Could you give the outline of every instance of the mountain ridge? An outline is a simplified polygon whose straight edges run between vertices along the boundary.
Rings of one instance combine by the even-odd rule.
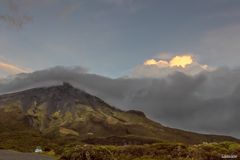
[[[151,143],[162,141],[173,142],[191,143],[192,144],[205,142],[226,141],[240,141],[237,139],[229,136],[225,136],[201,134],[168,127],[162,125],[147,118],[143,112],[134,110],[124,111],[114,107],[108,104],[99,98],[79,89],[75,88],[68,83],[63,83],[62,85],[38,88],[35,88],[10,94],[0,95],[0,115],[3,115],[0,119],[0,128],[3,128],[5,133],[11,135],[10,131],[14,130],[19,131],[19,134],[24,131],[31,130],[41,138],[49,138],[52,140],[59,139],[63,139],[71,137],[87,143],[95,143],[104,144],[106,143],[113,144],[136,143],[134,144]]]

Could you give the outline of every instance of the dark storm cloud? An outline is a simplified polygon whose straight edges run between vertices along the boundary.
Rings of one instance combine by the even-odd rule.
[[[87,91],[103,99],[109,103],[125,110],[131,109],[135,109],[143,111],[150,117],[168,126],[207,133],[226,134],[240,137],[240,127],[238,123],[240,121],[240,117],[238,114],[240,111],[240,69],[234,69],[222,68],[212,72],[208,72],[193,76],[186,76],[185,74],[177,72],[171,76],[159,79],[146,79],[142,78],[134,79],[127,79],[123,78],[113,79],[97,75],[87,73],[86,69],[80,67],[78,68],[72,68],[57,67],[28,74],[21,74],[1,81],[0,86],[0,93],[12,92],[34,87],[54,85],[62,83],[62,81],[66,81],[77,87]]]

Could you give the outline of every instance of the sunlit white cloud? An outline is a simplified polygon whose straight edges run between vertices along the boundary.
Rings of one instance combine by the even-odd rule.
[[[160,60],[150,59],[145,61],[144,64],[145,65],[155,65],[159,67],[180,67],[185,68],[189,65],[193,63],[193,59],[191,55],[183,55],[179,56],[176,56],[172,58],[168,61],[164,60]]]
[[[165,77],[172,74],[176,72],[180,72],[184,73],[188,75],[195,75],[205,71],[210,71],[214,70],[214,68],[209,66],[206,64],[200,64],[195,57],[190,54],[183,54],[181,55],[177,55],[172,57],[168,59],[150,59],[146,60],[143,64],[135,67],[131,72],[128,77],[141,78],[141,77],[154,78],[160,78]]]

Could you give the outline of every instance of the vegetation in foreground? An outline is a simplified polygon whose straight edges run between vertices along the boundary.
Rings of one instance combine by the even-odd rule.
[[[60,159],[63,160],[217,160],[222,159],[223,156],[233,156],[232,160],[233,159],[240,159],[240,144],[231,142],[221,142],[219,143],[205,143],[197,145],[189,145],[173,143],[161,143],[148,145],[122,146],[114,146],[92,145],[85,145],[69,146],[65,148],[63,153]]]

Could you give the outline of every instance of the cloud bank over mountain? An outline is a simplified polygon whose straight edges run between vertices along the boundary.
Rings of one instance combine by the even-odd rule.
[[[240,137],[240,128],[238,123],[240,119],[238,114],[240,110],[240,68],[231,69],[227,68],[219,68],[209,72],[202,72],[198,74],[189,75],[182,72],[176,71],[169,75],[156,78],[143,77],[133,78],[128,77],[113,79],[89,73],[85,68],[79,67],[57,67],[39,71],[31,73],[24,73],[13,76],[0,81],[0,94],[18,91],[34,87],[56,85],[64,81],[69,82],[76,87],[80,88],[103,99],[107,102],[115,106],[125,110],[134,109],[140,110],[144,112],[150,117],[168,126],[207,133],[225,134]]]

